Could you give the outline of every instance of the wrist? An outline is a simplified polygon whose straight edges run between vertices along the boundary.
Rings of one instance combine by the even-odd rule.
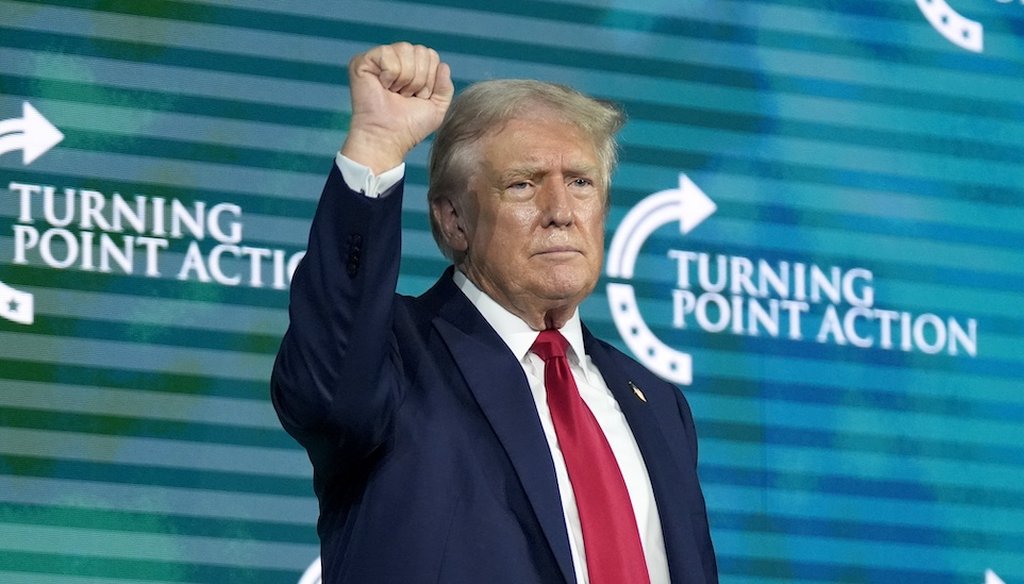
[[[410,148],[403,146],[392,133],[385,132],[384,135],[358,128],[351,128],[340,150],[341,154],[353,161],[368,167],[375,174],[380,174],[401,164]]]

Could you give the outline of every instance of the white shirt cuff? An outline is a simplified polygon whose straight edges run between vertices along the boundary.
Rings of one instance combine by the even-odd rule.
[[[352,160],[338,152],[336,159],[336,163],[348,187],[354,191],[363,193],[367,197],[376,198],[399,182],[404,176],[405,163],[403,163],[378,175],[373,174],[370,168]]]

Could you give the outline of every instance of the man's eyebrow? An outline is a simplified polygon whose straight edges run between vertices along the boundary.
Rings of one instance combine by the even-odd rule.
[[[497,176],[503,182],[525,178],[531,178],[540,175],[546,174],[550,171],[540,166],[530,165],[523,165],[507,169]],[[599,172],[599,166],[587,163],[580,163],[566,166],[563,170],[564,174],[572,176],[596,176]]]
[[[499,174],[499,179],[505,182],[516,179],[534,177],[545,172],[540,166],[524,165],[507,169]]]
[[[565,168],[565,173],[575,176],[587,176],[598,175],[600,167],[599,166],[587,163],[582,163],[577,165],[570,165]]]

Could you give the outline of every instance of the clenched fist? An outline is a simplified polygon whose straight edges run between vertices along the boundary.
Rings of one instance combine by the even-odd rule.
[[[349,64],[349,75],[352,104],[352,116],[349,132],[341,151],[343,155],[370,168],[373,172],[378,174],[400,164],[408,152],[439,126],[454,96],[454,90],[449,65],[442,63],[436,51],[421,45],[401,42],[377,47],[352,58]]]

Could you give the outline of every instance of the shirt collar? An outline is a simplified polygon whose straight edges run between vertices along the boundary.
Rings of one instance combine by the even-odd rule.
[[[510,349],[519,361],[523,361],[529,352],[539,333],[519,317],[510,312],[482,291],[459,270],[455,269],[453,276],[454,283],[467,297]],[[577,362],[581,361],[580,356],[584,355],[582,328],[577,306],[570,318],[559,331],[568,341],[572,352]]]

